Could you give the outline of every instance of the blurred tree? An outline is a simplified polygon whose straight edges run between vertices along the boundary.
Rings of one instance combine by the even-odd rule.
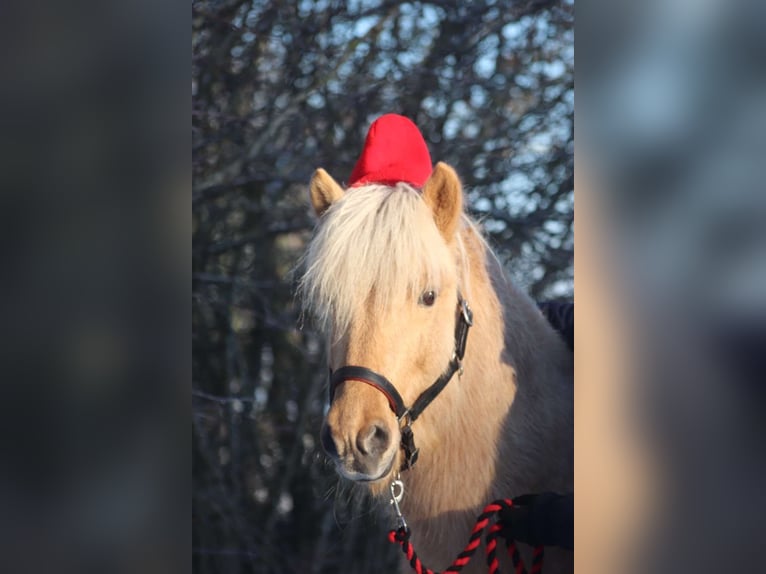
[[[325,372],[320,339],[298,316],[292,273],[314,225],[307,204],[307,183],[313,170],[321,165],[342,182],[349,176],[371,121],[387,111],[407,115],[421,128],[434,158],[454,165],[463,179],[471,211],[478,216],[511,275],[537,298],[572,295],[573,147],[573,3],[538,0],[461,2],[194,0],[192,6],[193,186],[193,543],[195,572],[390,572],[397,556],[382,534],[386,527],[348,485],[339,485],[325,465],[316,439],[324,407]]]

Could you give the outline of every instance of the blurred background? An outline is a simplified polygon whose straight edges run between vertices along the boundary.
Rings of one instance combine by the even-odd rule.
[[[577,462],[578,503],[589,510],[579,515],[576,528],[582,535],[577,557],[584,571],[612,573],[630,567],[643,572],[764,572],[763,549],[766,538],[766,418],[766,191],[763,178],[766,148],[765,2],[708,0],[697,2],[654,0],[639,3],[617,0],[583,5],[578,14],[578,249],[577,258],[578,294],[579,331],[577,390],[584,397],[576,407]],[[623,537],[634,546],[616,565],[596,557],[603,549],[617,547],[607,539],[629,521],[630,509],[644,513],[642,532]],[[622,365],[597,381],[595,374],[619,357]]]
[[[574,59],[573,3],[564,1],[383,2],[201,0],[192,2],[192,201],[193,571],[200,573],[271,572],[392,572],[398,551],[384,539],[390,525],[361,493],[341,483],[325,463],[317,437],[326,402],[326,370],[322,342],[312,328],[311,317],[301,317],[294,293],[297,266],[314,224],[307,202],[307,184],[314,169],[322,166],[341,183],[348,178],[372,120],[390,111],[411,117],[424,134],[434,161],[446,161],[456,168],[463,181],[470,211],[479,218],[509,274],[538,300],[573,297]]]

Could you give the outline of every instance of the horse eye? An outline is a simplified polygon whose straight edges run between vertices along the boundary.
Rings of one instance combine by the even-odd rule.
[[[430,290],[422,293],[419,300],[419,304],[430,307],[434,304],[436,298],[436,294],[434,290]]]

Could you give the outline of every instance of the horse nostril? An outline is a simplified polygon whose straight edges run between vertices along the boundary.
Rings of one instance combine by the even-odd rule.
[[[338,457],[338,453],[336,445],[334,440],[332,436],[331,430],[328,424],[324,424],[320,431],[320,440],[324,450],[329,455],[336,458]]]
[[[380,455],[386,451],[390,443],[390,432],[382,425],[374,424],[369,426],[357,435],[356,445],[359,452],[364,455]]]

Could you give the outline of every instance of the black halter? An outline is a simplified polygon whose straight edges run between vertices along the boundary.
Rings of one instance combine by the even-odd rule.
[[[415,400],[411,407],[407,408],[401,396],[391,382],[381,375],[365,367],[355,366],[344,366],[334,371],[330,370],[329,398],[332,403],[337,386],[344,381],[351,380],[359,381],[371,385],[384,394],[399,422],[404,421],[404,425],[401,429],[401,445],[404,450],[405,458],[401,470],[411,468],[417,460],[419,451],[415,446],[411,425],[446,386],[456,372],[462,373],[462,361],[464,356],[468,331],[473,321],[472,311],[462,296],[458,294],[457,318],[455,330],[455,349],[446,371]]]

